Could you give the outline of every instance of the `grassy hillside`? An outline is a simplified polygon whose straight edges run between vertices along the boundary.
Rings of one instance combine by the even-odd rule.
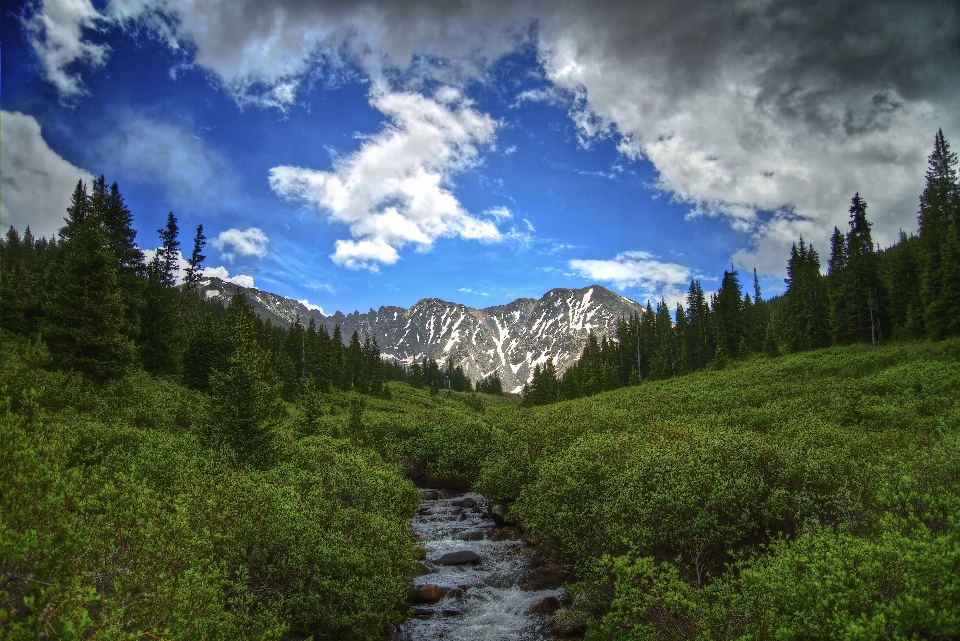
[[[960,376],[960,341],[828,349],[775,359],[764,358],[738,363],[723,371],[705,372],[495,418],[498,441],[476,484],[495,499],[512,502],[511,513],[525,525],[529,534],[578,568],[577,605],[591,623],[589,638],[955,638],[960,632]]]
[[[779,358],[738,361],[721,371],[707,371],[538,408],[518,408],[515,399],[420,390],[391,382],[389,400],[341,392],[301,394],[297,404],[275,403],[270,464],[239,465],[209,439],[210,397],[140,371],[98,387],[67,373],[47,370],[48,354],[19,339],[6,339],[0,353],[0,383],[6,399],[0,420],[0,565],[0,628],[12,638],[285,638],[380,638],[397,617],[418,552],[405,524],[419,500],[412,480],[475,488],[502,502],[531,538],[575,570],[574,613],[594,639],[956,638],[960,631],[960,368],[960,340],[830,349]]]

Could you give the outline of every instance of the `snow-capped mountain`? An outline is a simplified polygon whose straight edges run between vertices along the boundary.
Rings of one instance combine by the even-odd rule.
[[[559,372],[578,360],[591,330],[598,338],[613,334],[618,319],[643,310],[639,304],[597,285],[576,289],[554,288],[538,300],[522,298],[505,305],[477,309],[433,298],[421,300],[410,308],[384,307],[364,313],[323,315],[296,301],[256,289],[242,287],[214,278],[200,284],[207,297],[220,297],[224,302],[240,289],[259,315],[275,323],[289,325],[298,315],[305,326],[311,317],[330,332],[339,324],[345,342],[356,330],[362,339],[368,335],[377,341],[384,357],[408,364],[429,357],[442,363],[451,357],[474,382],[497,370],[505,390],[518,391],[532,375],[535,366],[551,360]]]

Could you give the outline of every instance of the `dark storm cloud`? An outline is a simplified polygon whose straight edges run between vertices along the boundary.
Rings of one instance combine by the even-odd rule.
[[[408,90],[432,93],[439,83],[464,87],[472,81],[493,82],[489,66],[524,43],[535,43],[544,75],[555,91],[572,97],[570,115],[584,143],[597,136],[614,135],[623,155],[649,158],[659,173],[659,188],[691,206],[692,215],[721,215],[739,230],[752,234],[751,247],[738,253],[735,259],[768,272],[781,271],[783,250],[799,233],[823,242],[833,225],[843,225],[850,196],[857,190],[869,200],[879,242],[891,241],[900,227],[911,229],[926,156],[938,125],[954,141],[960,132],[960,10],[954,2],[747,2],[658,1],[624,2],[325,2],[237,0],[229,2],[195,2],[188,0],[113,0],[99,18],[85,0],[47,0],[33,25],[60,19],[59,39],[82,38],[84,24],[107,22],[152,33],[172,47],[184,48],[239,101],[284,108],[295,103],[300,85],[319,69],[353,67],[367,76],[374,94]],[[59,42],[51,53],[39,38],[33,42],[54,84],[70,64],[91,61],[87,42]]]

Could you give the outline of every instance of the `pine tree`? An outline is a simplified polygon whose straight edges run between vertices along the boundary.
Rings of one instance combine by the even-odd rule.
[[[265,468],[273,459],[273,417],[278,411],[279,398],[269,379],[267,356],[255,340],[251,321],[242,294],[229,315],[230,342],[232,351],[223,370],[214,370],[210,376],[211,399],[208,417],[207,433],[214,442],[226,447],[240,463]]]
[[[57,256],[48,269],[42,305],[44,316],[42,327],[43,335],[59,368],[78,370],[98,382],[120,376],[136,359],[136,352],[125,316],[126,309],[118,280],[118,269],[113,255],[109,250],[102,226],[91,214],[81,183],[75,192],[65,227],[61,231],[62,242]]]
[[[953,323],[949,313],[951,301],[957,294],[952,289],[953,285],[945,280],[945,275],[954,268],[946,263],[943,252],[950,228],[956,228],[960,221],[960,189],[956,173],[957,155],[950,151],[950,146],[943,136],[942,130],[938,130],[935,138],[934,151],[929,157],[925,188],[920,198],[919,229],[921,252],[921,296],[924,306],[924,323],[927,336],[934,338],[942,338],[948,334]]]
[[[737,358],[739,346],[745,334],[744,329],[744,321],[743,296],[737,271],[725,271],[712,310],[719,345],[726,355],[731,358]]]
[[[181,310],[179,293],[174,288],[178,271],[179,246],[177,218],[171,212],[168,216],[166,228],[158,230],[161,244],[148,270],[148,279],[144,286],[143,296],[144,304],[141,320],[139,347],[141,361],[147,370],[154,373],[174,374],[179,371],[180,349],[183,337],[180,314]]]
[[[189,265],[186,271],[185,282],[188,288],[195,289],[202,276],[201,264],[206,257],[201,253],[206,243],[206,238],[203,233],[203,226],[201,223],[197,228],[194,240],[194,246],[189,261]]]
[[[820,263],[818,254],[811,244],[808,248],[801,236],[799,245],[793,244],[787,269],[788,277],[785,281],[787,285],[786,300],[783,311],[783,329],[785,341],[792,351],[815,349],[829,345],[829,300],[824,280],[820,272]]]
[[[877,267],[877,261],[871,234],[871,225],[866,216],[867,203],[857,194],[852,198],[850,209],[850,229],[844,238],[835,227],[831,243],[832,247],[828,279],[830,291],[832,331],[834,342],[841,344],[849,344],[854,342],[875,343],[881,336],[881,303],[885,298]]]
[[[173,287],[176,283],[177,276],[179,269],[178,260],[180,256],[180,243],[178,239],[179,229],[176,217],[170,211],[165,228],[157,230],[161,240],[161,245],[156,254],[154,271],[156,280],[164,287]]]
[[[687,312],[689,328],[688,333],[687,349],[692,370],[703,368],[710,360],[715,350],[713,326],[710,310],[700,283],[696,280],[692,280],[687,294]]]

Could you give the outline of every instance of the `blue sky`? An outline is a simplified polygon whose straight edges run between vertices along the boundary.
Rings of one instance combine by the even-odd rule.
[[[327,313],[400,305],[431,296],[483,308],[559,288],[601,283],[631,298],[679,300],[692,277],[711,290],[724,270],[735,264],[746,287],[756,267],[766,294],[781,293],[788,246],[801,234],[825,252],[833,225],[844,226],[851,196],[858,190],[867,200],[877,242],[890,244],[900,228],[913,232],[925,165],[937,126],[953,141],[960,135],[960,76],[957,9],[946,4],[850,3],[704,6],[637,2],[593,5],[573,3],[350,3],[45,0],[6,6],[2,18],[2,223],[48,235],[57,230],[73,184],[101,173],[118,184],[134,214],[140,247],[152,249],[169,210],[179,218],[183,251],[188,254],[197,223],[210,239],[205,264],[213,273],[318,306]]]

